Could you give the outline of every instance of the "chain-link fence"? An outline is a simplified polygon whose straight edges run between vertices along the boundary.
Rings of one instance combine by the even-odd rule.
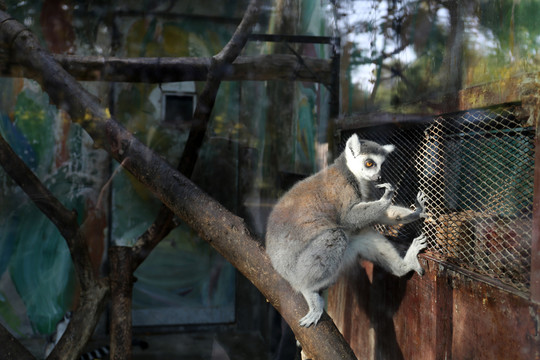
[[[528,292],[530,281],[533,188],[534,174],[534,128],[527,126],[519,106],[511,105],[494,108],[470,111],[436,117],[431,121],[418,124],[375,126],[340,132],[343,143],[354,131],[362,138],[385,144],[393,144],[397,147],[383,166],[383,180],[393,184],[397,189],[394,202],[401,205],[413,204],[419,188],[427,195],[427,208],[429,216],[423,223],[412,224],[408,227],[379,228],[389,236],[399,239],[403,237],[409,240],[422,230],[428,239],[428,252],[437,257],[479,274],[501,282],[523,292]]]

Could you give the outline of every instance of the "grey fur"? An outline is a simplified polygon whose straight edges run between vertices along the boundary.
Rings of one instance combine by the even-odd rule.
[[[397,276],[401,276],[413,270],[422,275],[423,271],[416,256],[426,245],[424,235],[414,239],[405,256],[401,257],[391,243],[371,226],[376,223],[388,224],[407,223],[425,217],[424,196],[422,192],[418,193],[415,211],[391,205],[394,189],[390,184],[377,185],[385,189],[384,195],[379,199],[374,198],[376,182],[372,180],[379,176],[380,166],[394,146],[388,145],[382,146],[373,142],[360,141],[354,134],[348,141],[344,151],[331,166],[298,183],[279,200],[269,217],[266,236],[266,250],[276,271],[282,275],[296,291],[302,293],[309,307],[309,313],[300,320],[300,325],[308,327],[317,324],[323,311],[324,301],[319,293],[334,283],[342,272],[357,260],[358,256],[378,264]],[[369,168],[364,164],[368,161],[376,164]]]

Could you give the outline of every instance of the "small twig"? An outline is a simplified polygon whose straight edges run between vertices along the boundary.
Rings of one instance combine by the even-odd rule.
[[[129,158],[125,158],[122,162],[113,172],[107,181],[102,187],[99,194],[96,206],[97,211],[101,211],[102,207],[102,202],[105,195],[105,191],[109,188],[112,182],[112,181],[121,170],[122,170],[123,166],[128,159]]]
[[[146,258],[150,253],[159,243],[163,239],[178,225],[174,220],[174,214],[164,205],[162,205],[154,222],[138,239],[131,249],[133,253],[132,258],[133,271],[135,271],[138,267]]]

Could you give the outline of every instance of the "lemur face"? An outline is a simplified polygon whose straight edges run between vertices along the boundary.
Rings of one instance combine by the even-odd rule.
[[[361,178],[370,181],[380,181],[380,175],[381,167],[386,158],[385,156],[377,155],[375,154],[359,155],[353,163],[354,171],[350,169],[357,178]]]
[[[380,180],[381,167],[389,153],[393,151],[395,147],[392,145],[386,145],[382,146],[371,141],[359,140],[355,133],[347,142],[345,150],[346,154],[346,160],[348,168],[355,176],[359,180],[376,181]]]

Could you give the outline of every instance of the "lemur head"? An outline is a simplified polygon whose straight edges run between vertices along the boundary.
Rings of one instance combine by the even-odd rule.
[[[380,175],[381,167],[387,156],[390,153],[395,149],[395,145],[380,145],[374,142],[366,140],[359,140],[357,135],[353,134],[347,141],[345,148],[346,165],[358,180],[377,181],[380,179]]]

